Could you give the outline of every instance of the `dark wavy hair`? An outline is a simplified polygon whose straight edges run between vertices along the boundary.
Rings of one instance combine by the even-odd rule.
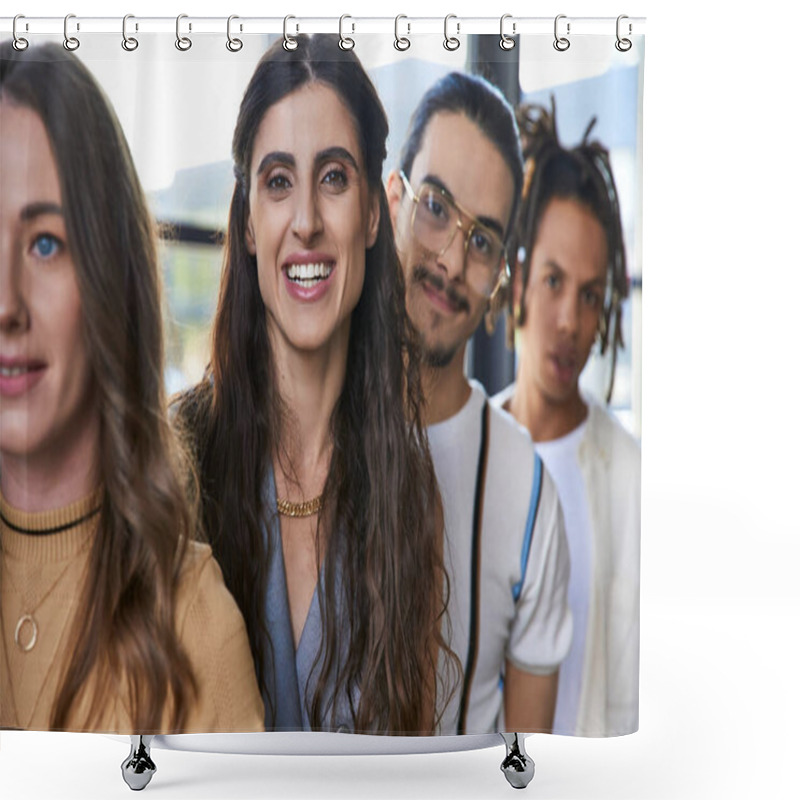
[[[125,687],[132,726],[137,733],[180,730],[196,690],[192,668],[176,634],[174,615],[177,583],[188,539],[195,531],[195,516],[183,478],[187,467],[167,422],[164,386],[161,299],[154,230],[123,132],[112,109],[92,75],[78,59],[55,44],[36,45],[17,53],[9,40],[0,46],[0,101],[32,109],[44,123],[58,172],[66,229],[81,299],[85,341],[99,400],[100,426],[99,476],[104,486],[98,533],[94,540],[68,652],[72,655],[60,685],[51,718],[51,729],[91,727],[106,705]],[[87,720],[78,722],[73,717],[91,678],[94,689]]]
[[[320,83],[333,89],[351,114],[364,158],[369,189],[380,196],[380,223],[375,245],[367,251],[363,292],[352,314],[344,386],[330,419],[332,454],[317,531],[317,548],[325,536],[324,574],[340,574],[345,597],[335,597],[335,580],[320,581],[323,636],[317,659],[321,672],[310,706],[311,727],[325,728],[330,710],[348,705],[358,731],[413,733],[432,730],[436,697],[436,664],[441,652],[451,654],[441,634],[447,584],[443,567],[438,489],[421,416],[419,354],[404,307],[404,290],[381,173],[389,124],[374,88],[356,55],[339,49],[337,36],[298,36],[296,50],[286,51],[278,40],[262,57],[242,99],[233,141],[235,185],[231,202],[218,307],[214,323],[211,361],[203,381],[177,399],[177,422],[195,450],[202,489],[202,512],[206,529],[228,585],[244,614],[262,693],[271,707],[266,665],[272,651],[265,621],[265,598],[270,549],[263,528],[276,523],[265,512],[262,490],[272,457],[281,456],[287,412],[278,391],[255,257],[248,253],[245,242],[250,172],[254,141],[261,119],[274,104],[307,84]],[[342,649],[339,642],[347,630],[350,639]]]
[[[597,117],[592,118],[579,145],[569,150],[560,144],[556,126],[555,101],[551,95],[551,109],[535,104],[522,104],[517,111],[517,119],[521,134],[525,169],[525,176],[520,213],[510,248],[512,272],[520,269],[522,280],[522,298],[515,320],[512,306],[514,297],[509,297],[509,317],[518,325],[524,324],[526,313],[524,298],[530,272],[531,258],[544,212],[553,198],[577,201],[597,219],[605,234],[608,256],[606,289],[599,330],[601,355],[611,346],[611,373],[605,401],[610,401],[613,389],[618,347],[624,347],[621,322],[622,302],[628,295],[629,287],[618,197],[607,149],[598,141],[589,139]],[[513,325],[509,325],[509,334],[513,338]]]
[[[413,114],[400,157],[400,167],[406,175],[410,176],[414,161],[422,145],[423,138],[431,119],[438,113],[463,114],[481,130],[502,156],[512,175],[514,193],[508,228],[504,233],[505,240],[510,236],[517,211],[523,179],[522,158],[518,132],[513,109],[498,89],[482,77],[456,72],[452,72],[440,79],[427,90]]]

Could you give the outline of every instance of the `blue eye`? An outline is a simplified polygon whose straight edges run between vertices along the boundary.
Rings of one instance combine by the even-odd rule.
[[[34,239],[33,248],[36,255],[40,258],[46,259],[55,255],[59,250],[61,246],[61,241],[54,236],[49,234],[41,234]]]

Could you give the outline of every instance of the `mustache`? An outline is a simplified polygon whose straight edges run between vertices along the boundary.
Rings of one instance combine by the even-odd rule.
[[[413,282],[427,283],[434,287],[436,290],[444,293],[449,303],[459,311],[463,311],[469,314],[470,306],[466,298],[457,291],[451,283],[446,283],[441,275],[430,271],[422,265],[418,265],[413,269],[412,278]]]

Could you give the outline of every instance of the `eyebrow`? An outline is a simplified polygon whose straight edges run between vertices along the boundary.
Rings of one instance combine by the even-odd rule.
[[[56,215],[63,216],[63,210],[59,204],[51,202],[37,202],[26,205],[21,211],[20,216],[21,220],[26,222],[40,216],[49,215]]]
[[[496,218],[485,216],[477,216],[472,216],[485,227],[493,231],[502,239],[505,233],[503,225]],[[437,176],[432,174],[428,174],[421,180],[435,186],[445,193],[448,197],[457,202],[453,194],[444,182]]]
[[[604,288],[606,284],[606,278],[597,278],[584,283],[581,288],[585,289],[595,286],[599,288]]]
[[[256,173],[257,177],[261,175],[270,167],[274,164],[281,164],[290,167],[294,167],[296,163],[294,156],[288,152],[280,151],[274,151],[265,155],[260,162]]]
[[[344,161],[350,164],[357,174],[359,170],[356,160],[346,148],[339,146],[332,146],[317,153],[314,160],[314,169],[318,169],[324,162],[335,159]],[[280,164],[292,168],[296,168],[296,159],[291,153],[283,151],[274,151],[265,155],[260,162],[256,173],[257,177],[261,175],[274,164]]]
[[[315,167],[319,167],[323,162],[331,160],[340,160],[349,163],[356,172],[359,173],[359,169],[356,161],[354,157],[346,148],[339,146],[332,146],[319,152],[315,158]]]

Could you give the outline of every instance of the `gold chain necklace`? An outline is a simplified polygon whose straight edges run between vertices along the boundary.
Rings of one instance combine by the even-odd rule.
[[[277,498],[277,509],[280,515],[295,518],[308,517],[318,513],[322,506],[322,495],[303,502],[295,502],[279,498]]]
[[[23,612],[19,617],[15,628],[14,639],[16,645],[24,653],[30,652],[36,645],[39,627],[34,615],[60,582],[73,562],[70,560],[45,593],[30,610],[25,611],[25,595],[19,588],[8,570],[6,572],[13,589],[22,600],[23,606]],[[0,512],[0,518],[5,525],[15,531],[27,535],[46,535],[63,532],[76,527],[87,521],[100,512],[101,507],[97,506],[86,514],[77,519],[59,526],[41,530],[24,528],[13,523]],[[31,630],[28,638],[23,644],[22,633],[28,626]]]
[[[16,593],[22,599],[23,607],[23,613],[19,616],[14,633],[14,642],[22,652],[27,653],[31,651],[37,643],[39,627],[34,615],[58,585],[74,562],[71,559],[45,593],[30,610],[26,611],[24,594],[20,591],[9,570],[4,571]],[[22,633],[29,626],[31,630],[28,639],[23,642]]]
[[[3,649],[7,675],[15,723],[24,730],[29,730],[33,719],[38,709],[42,699],[42,691],[37,694],[33,707],[26,724],[22,725],[13,685],[11,681],[11,669],[8,650],[6,646],[5,631],[2,615],[0,612],[0,634],[2,638],[0,645]],[[47,686],[56,661],[55,655],[47,667],[44,679],[41,683],[41,687]],[[67,625],[61,627],[54,651],[57,654],[66,631]],[[68,620],[78,596],[79,592],[75,592],[71,600],[67,613]],[[88,568],[88,562],[80,576],[79,586],[83,584]],[[65,569],[51,587],[47,594],[49,594],[64,575]],[[29,648],[22,652],[27,652],[34,647],[32,643]],[[18,591],[15,584],[11,580],[15,590]],[[44,598],[37,605],[37,609],[42,603]],[[70,561],[68,567],[74,562]]]

